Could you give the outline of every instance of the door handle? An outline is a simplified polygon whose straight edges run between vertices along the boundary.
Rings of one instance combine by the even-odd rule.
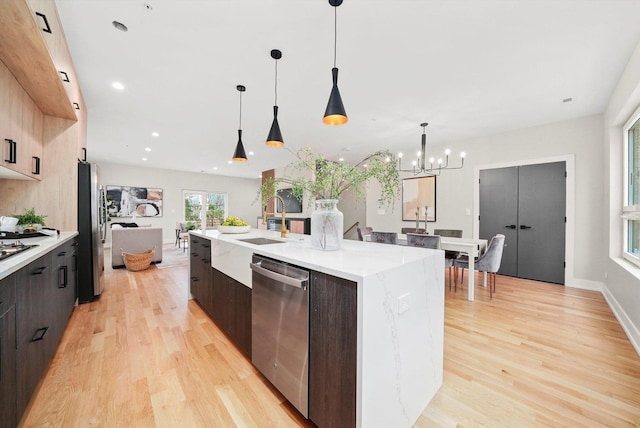
[[[512,224],[513,225],[506,225],[505,228],[514,229],[516,229],[516,225]]]
[[[520,229],[524,230],[525,229],[529,229],[533,228],[531,226],[521,225],[520,224]]]
[[[44,327],[37,330],[31,340],[31,342],[34,342],[43,340],[47,332],[49,327]]]

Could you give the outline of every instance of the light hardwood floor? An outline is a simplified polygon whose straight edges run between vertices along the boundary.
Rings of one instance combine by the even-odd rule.
[[[253,367],[188,296],[187,266],[134,272],[107,269],[105,294],[96,302],[76,307],[55,358],[22,423],[27,427],[234,427],[292,427],[309,425]],[[636,354],[600,293],[499,276],[493,301],[488,299],[488,290],[477,287],[475,303],[466,301],[466,291],[446,292],[444,385],[417,421],[416,427],[445,427],[606,426],[611,427],[640,426],[640,357]]]

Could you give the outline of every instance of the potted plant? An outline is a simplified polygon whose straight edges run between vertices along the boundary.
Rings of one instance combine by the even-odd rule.
[[[267,178],[261,186],[262,201],[263,205],[276,194],[277,189],[284,184],[291,186],[293,195],[301,202],[305,194],[316,203],[316,210],[311,216],[311,241],[313,247],[328,250],[340,248],[343,231],[342,213],[337,209],[337,204],[344,193],[349,190],[362,199],[365,195],[365,184],[373,178],[380,184],[381,190],[379,201],[388,206],[399,196],[400,184],[395,158],[391,153],[385,150],[374,152],[355,164],[331,161],[307,147],[296,152],[297,159],[286,167],[286,171],[291,170],[296,173],[291,177],[286,176],[273,179]]]
[[[25,209],[23,214],[15,214],[12,216],[18,218],[18,226],[22,226],[23,232],[34,231],[39,229],[45,225],[45,220],[46,215],[38,215],[35,211],[35,207],[30,209]]]

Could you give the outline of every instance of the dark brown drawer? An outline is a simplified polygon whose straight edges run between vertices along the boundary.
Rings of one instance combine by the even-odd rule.
[[[13,275],[0,281],[0,317],[10,308],[15,304],[16,295],[15,286],[15,281]]]

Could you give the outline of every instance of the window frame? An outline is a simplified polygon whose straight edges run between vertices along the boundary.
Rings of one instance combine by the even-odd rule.
[[[623,183],[622,224],[622,255],[624,259],[640,267],[640,255],[636,255],[628,251],[629,245],[629,238],[630,222],[640,220],[640,204],[629,205],[631,187],[634,185],[633,180],[630,176],[629,165],[630,150],[629,143],[629,132],[637,122],[640,126],[640,106],[630,117],[624,125],[622,130],[623,132]],[[640,184],[636,182],[636,186]]]
[[[207,214],[209,206],[209,195],[212,194],[221,195],[223,198],[223,218],[219,221],[224,221],[228,215],[228,192],[212,191],[192,190],[186,189],[182,189],[182,217],[186,222],[186,204],[185,202],[188,196],[193,195],[200,195],[202,202],[202,208],[199,220],[201,225],[204,224],[206,230],[207,220]]]

